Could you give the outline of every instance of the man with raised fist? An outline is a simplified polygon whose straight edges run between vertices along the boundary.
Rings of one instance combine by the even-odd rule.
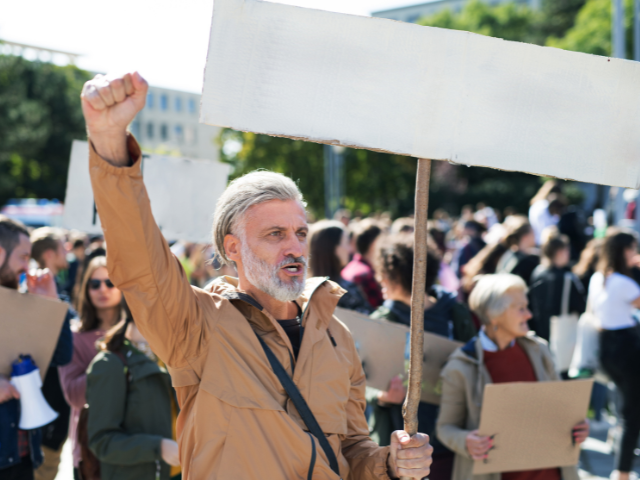
[[[140,148],[126,128],[145,104],[148,83],[137,73],[110,79],[100,75],[85,84],[81,98],[90,142],[90,171],[95,200],[108,245],[110,279],[123,291],[139,328],[157,355],[168,365],[181,408],[178,424],[181,465],[186,479],[384,479],[402,477],[421,479],[429,474],[432,449],[425,434],[410,436],[404,431],[393,432],[389,447],[380,447],[370,439],[365,414],[365,375],[348,329],[332,315],[343,289],[324,278],[306,279],[308,251],[305,203],[293,180],[273,172],[254,172],[233,181],[215,206],[213,239],[221,264],[234,263],[239,278],[222,277],[204,290],[190,286],[179,261],[171,253],[154,220],[140,170]]]

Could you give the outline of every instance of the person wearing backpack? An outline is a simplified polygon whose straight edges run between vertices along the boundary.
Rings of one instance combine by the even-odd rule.
[[[137,328],[129,313],[126,318],[110,329],[99,344],[100,352],[91,363],[87,371],[87,400],[89,405],[87,426],[88,446],[98,459],[100,467],[100,479],[105,480],[167,480],[180,477],[178,453],[178,446],[175,440],[175,421],[177,414],[177,405],[169,374],[150,349],[146,341]]]
[[[96,342],[105,335],[106,331],[118,322],[123,316],[121,303],[123,294],[109,280],[105,256],[100,256],[91,260],[87,267],[83,277],[78,306],[80,313],[80,324],[73,332],[73,344],[74,350],[71,363],[63,367],[59,367],[60,382],[65,399],[71,407],[71,418],[69,430],[69,436],[72,446],[74,469],[74,480],[80,480],[78,468],[81,460],[81,447],[77,437],[77,430],[80,413],[86,402],[86,372],[87,368],[97,353]]]

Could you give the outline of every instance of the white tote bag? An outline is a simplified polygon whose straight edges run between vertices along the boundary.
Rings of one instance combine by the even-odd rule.
[[[550,349],[555,360],[556,368],[558,372],[565,372],[570,368],[577,341],[579,317],[574,313],[569,313],[569,308],[570,296],[573,279],[572,273],[566,272],[564,278],[561,306],[561,314],[558,316],[552,316],[550,320]]]
[[[601,327],[599,319],[593,313],[589,302],[586,311],[580,318],[578,325],[578,332],[576,346],[569,370],[569,375],[576,378],[581,370],[588,370],[595,374],[600,368],[599,352],[600,350],[600,329]]]

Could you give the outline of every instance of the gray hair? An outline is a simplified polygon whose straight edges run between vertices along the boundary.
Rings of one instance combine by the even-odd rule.
[[[219,259],[221,264],[228,264],[232,262],[227,258],[224,248],[224,239],[226,235],[233,234],[244,237],[244,226],[240,221],[249,208],[258,204],[273,200],[287,201],[292,200],[299,202],[302,207],[306,207],[303,197],[296,184],[289,178],[279,173],[261,170],[249,173],[232,181],[217,202],[214,216],[213,229],[213,239]]]
[[[484,325],[488,325],[491,319],[501,315],[511,305],[512,299],[507,294],[508,291],[513,290],[527,291],[527,287],[524,281],[521,277],[511,274],[483,275],[474,288],[469,299],[469,307],[479,318]]]

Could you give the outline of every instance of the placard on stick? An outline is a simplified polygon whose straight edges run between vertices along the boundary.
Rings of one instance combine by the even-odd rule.
[[[165,238],[169,240],[183,240],[200,243],[209,243],[211,239],[212,212],[218,199],[226,188],[230,166],[220,162],[154,155],[150,155],[143,158],[142,170],[154,217]],[[88,166],[89,150],[87,141],[73,141],[67,186],[63,224],[67,227],[94,234],[102,232],[99,215],[95,207]]]
[[[65,317],[69,306],[62,301],[47,299],[37,295],[21,294],[16,290],[0,287],[0,333],[0,374],[9,377],[11,373],[11,364],[22,354],[31,355],[39,369],[43,381],[57,344]]]
[[[480,436],[494,436],[495,449],[490,451],[487,461],[475,461],[473,474],[481,474],[539,469],[577,465],[581,446],[572,445],[572,428],[586,418],[592,388],[594,380],[574,380],[572,381],[540,382],[523,382],[492,384],[485,386],[479,431]]]
[[[352,334],[367,377],[367,385],[383,390],[387,390],[391,379],[396,376],[405,374],[405,355],[409,334],[409,327],[383,320],[373,319],[365,315],[349,310],[337,308],[335,314],[337,318],[347,325]],[[421,401],[438,405],[441,397],[440,374],[443,367],[451,353],[462,344],[444,337],[425,332],[424,337],[424,354],[422,392]]]
[[[382,151],[465,164],[639,189],[640,185],[640,144],[637,140],[640,122],[640,63],[508,41],[460,31],[421,26],[384,19],[361,17],[284,5],[260,0],[215,0],[203,92],[200,122],[239,130]]]

